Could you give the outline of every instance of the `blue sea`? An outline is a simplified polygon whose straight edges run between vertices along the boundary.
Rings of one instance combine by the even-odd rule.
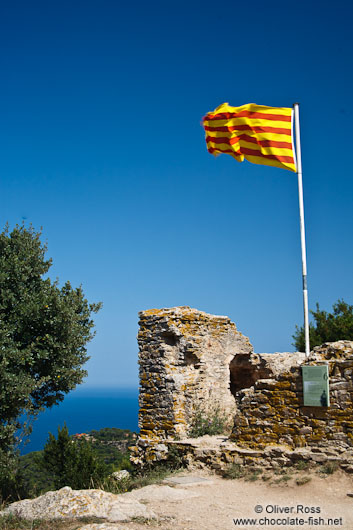
[[[28,441],[25,445],[21,443],[20,450],[21,454],[25,454],[43,449],[50,432],[56,436],[58,427],[66,423],[70,435],[78,433],[88,432],[93,429],[98,430],[105,427],[115,427],[123,429],[128,429],[138,432],[138,388],[87,388],[79,388],[67,395],[62,403],[40,413],[37,419],[33,424],[33,429]]]

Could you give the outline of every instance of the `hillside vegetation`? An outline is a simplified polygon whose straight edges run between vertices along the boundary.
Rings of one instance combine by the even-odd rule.
[[[126,429],[110,428],[105,428],[100,430],[94,430],[88,433],[83,433],[69,437],[70,443],[76,446],[86,446],[103,469],[103,478],[108,477],[112,472],[124,469],[130,470],[132,466],[129,459],[129,447],[135,443],[137,434]],[[56,489],[56,485],[54,475],[52,471],[47,468],[45,461],[45,450],[29,453],[19,458],[18,469],[18,487],[17,496],[21,498],[35,497],[47,491]],[[64,429],[58,430],[58,439]],[[57,462],[61,461],[58,455]]]

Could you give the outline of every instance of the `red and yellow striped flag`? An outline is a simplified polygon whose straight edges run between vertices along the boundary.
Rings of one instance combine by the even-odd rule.
[[[241,162],[245,159],[253,163],[273,166],[296,171],[294,148],[292,137],[292,108],[279,108],[249,104],[238,107],[232,107],[225,102],[203,118],[203,123],[206,133],[207,150],[216,156],[221,153],[227,153],[234,157],[237,161]]]

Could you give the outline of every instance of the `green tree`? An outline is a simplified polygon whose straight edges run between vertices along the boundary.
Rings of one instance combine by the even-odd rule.
[[[312,348],[327,342],[333,342],[339,340],[353,340],[353,305],[349,305],[343,300],[339,300],[333,306],[332,313],[320,310],[318,302],[316,305],[316,311],[310,311],[315,321],[315,324],[311,323],[309,327],[310,341],[310,347]],[[294,342],[293,344],[298,351],[305,351],[305,345],[304,328],[296,326],[296,332],[293,336]]]
[[[59,426],[57,439],[50,433],[43,452],[43,465],[50,474],[57,489],[68,485],[74,489],[84,489],[92,487],[104,479],[107,469],[104,463],[95,452],[92,446],[88,441],[82,440],[74,440],[70,437],[66,424],[61,430]]]
[[[65,395],[81,383],[87,372],[81,367],[88,360],[86,344],[93,336],[91,314],[98,311],[101,304],[89,304],[85,298],[81,287],[72,288],[68,281],[60,288],[57,280],[53,281],[46,276],[51,265],[51,260],[45,259],[46,245],[41,243],[41,233],[35,231],[32,227],[16,226],[10,234],[8,225],[0,235],[0,476],[6,477],[16,444],[18,430],[22,428],[23,432],[30,432],[29,425],[38,412],[63,400]],[[25,416],[29,421],[22,421]]]

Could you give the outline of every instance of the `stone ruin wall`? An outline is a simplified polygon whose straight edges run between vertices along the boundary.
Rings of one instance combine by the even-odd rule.
[[[303,447],[335,447],[345,449],[353,448],[353,341],[339,341],[332,343],[328,343],[314,349],[308,361],[303,354],[266,354],[258,355],[258,362],[267,373],[267,377],[258,379],[252,387],[241,390],[236,394],[237,410],[234,419],[234,428],[230,438],[239,445],[261,450],[272,444],[283,444],[290,448]],[[301,366],[306,365],[328,365],[330,390],[330,407],[313,407],[303,406],[303,388]],[[247,369],[256,371],[254,364],[254,356],[249,356]]]
[[[161,460],[167,457],[170,447],[175,444],[187,463],[199,461],[216,468],[230,462],[250,463],[268,458],[274,463],[294,460],[305,457],[314,461],[323,461],[327,458],[339,460],[343,467],[353,469],[353,342],[341,341],[315,348],[308,361],[302,353],[255,354],[247,337],[242,335],[228,317],[211,315],[188,307],[167,308],[140,312],[140,330],[138,335],[140,375],[139,418],[140,436],[131,458],[135,464],[142,465],[149,461]],[[200,449],[200,443],[187,439],[196,411],[211,412],[217,408],[222,410],[230,417],[231,435],[218,440],[216,446]],[[314,364],[328,364],[330,381],[330,408],[304,407],[301,368],[307,362]]]
[[[178,307],[170,309],[152,310],[140,312],[140,329],[138,334],[140,387],[139,404],[139,425],[141,438],[160,439],[171,437],[186,437],[191,426],[193,416],[199,410],[205,412],[220,407],[231,419],[235,411],[235,401],[230,389],[230,379],[229,364],[237,353],[249,353],[253,349],[248,339],[236,330],[236,326],[228,317],[211,315],[188,307]]]

